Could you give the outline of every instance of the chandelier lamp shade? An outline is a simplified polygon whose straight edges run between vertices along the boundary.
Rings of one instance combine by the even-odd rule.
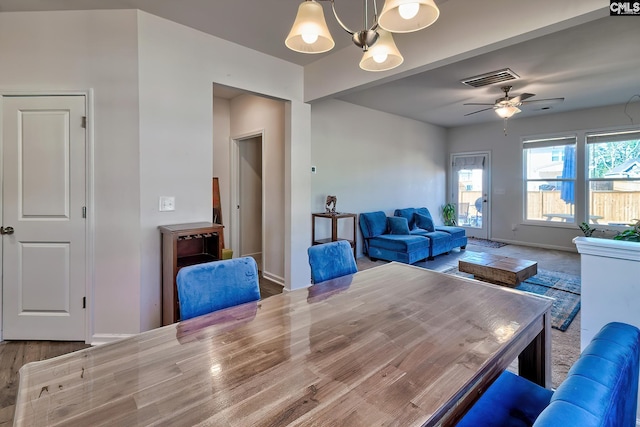
[[[286,46],[290,49],[297,52],[314,54],[326,52],[332,49],[335,45],[326,23],[322,6],[315,1],[305,1],[299,6],[297,15],[291,30],[285,42]]]
[[[439,16],[439,10],[433,0],[424,0],[420,1],[412,0],[387,0],[384,5],[379,17],[378,22],[380,27],[390,32],[397,33],[404,33],[417,31],[426,28],[435,22]]]
[[[322,6],[319,1],[329,1],[335,18],[339,25],[352,36],[353,43],[363,50],[364,54],[359,64],[362,69],[368,71],[383,71],[392,69],[402,64],[403,58],[395,44],[392,33],[401,33],[418,31],[434,23],[439,18],[439,10],[433,0],[386,0],[381,13],[378,17],[376,0],[363,0],[364,8],[364,29],[359,31],[352,31],[340,19],[336,11],[335,0],[305,0],[300,4],[294,23],[285,41],[285,45],[290,49],[298,52],[311,54],[327,52],[333,48],[335,44],[326,23]],[[373,5],[373,24],[369,26],[368,6],[371,1]]]
[[[392,69],[400,65],[404,60],[396,46],[391,34],[384,30],[377,30],[379,36],[377,41],[366,51],[364,53],[359,65],[363,70],[372,71],[383,71]]]

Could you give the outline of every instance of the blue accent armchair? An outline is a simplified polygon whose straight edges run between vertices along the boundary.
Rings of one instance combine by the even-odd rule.
[[[176,277],[180,314],[180,320],[184,320],[226,308],[260,299],[258,268],[254,259],[250,257],[237,258],[194,265],[181,268]]]
[[[572,427],[634,427],[636,423],[640,346],[640,329],[627,324],[614,322],[605,325],[584,350],[579,358],[571,368],[566,378],[554,393],[510,372],[505,372],[494,382],[457,425],[459,427],[477,427],[520,426],[549,427],[553,426]]]
[[[357,272],[357,267],[351,246],[347,241],[342,240],[324,244],[312,246],[308,248],[308,256],[311,269],[312,283],[316,284],[322,282]]]

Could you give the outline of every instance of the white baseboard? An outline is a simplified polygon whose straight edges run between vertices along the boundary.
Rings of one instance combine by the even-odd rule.
[[[284,287],[285,285],[285,281],[283,277],[270,273],[266,271],[263,271],[262,274],[264,278],[271,281]]]
[[[490,238],[490,240],[497,242],[516,245],[523,246],[548,249],[555,250],[559,250],[569,252],[576,252],[577,254],[577,250],[575,247],[571,248],[561,246],[541,244],[521,241],[512,240],[506,239]]]

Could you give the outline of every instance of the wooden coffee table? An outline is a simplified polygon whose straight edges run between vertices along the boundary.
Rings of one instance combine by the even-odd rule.
[[[518,286],[520,282],[537,274],[537,262],[533,261],[513,258],[486,253],[467,253],[463,259],[459,260],[459,271],[473,274],[474,278],[488,282],[505,286],[512,287]]]

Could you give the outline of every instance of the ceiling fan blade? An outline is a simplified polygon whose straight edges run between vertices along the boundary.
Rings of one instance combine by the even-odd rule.
[[[524,100],[532,97],[536,94],[524,93],[515,97],[510,100],[511,102],[518,103],[524,101]]]
[[[478,106],[483,105],[490,106],[494,106],[494,103],[466,103],[462,105],[474,105]]]
[[[482,109],[471,113],[466,114],[463,116],[467,116],[471,115],[481,112],[489,110],[493,110],[494,109],[493,107],[489,107],[489,108]]]
[[[535,100],[525,101],[521,103],[524,104],[533,104],[540,103],[548,104],[550,105],[559,103],[564,101],[565,98],[561,97],[559,98],[551,98]]]

